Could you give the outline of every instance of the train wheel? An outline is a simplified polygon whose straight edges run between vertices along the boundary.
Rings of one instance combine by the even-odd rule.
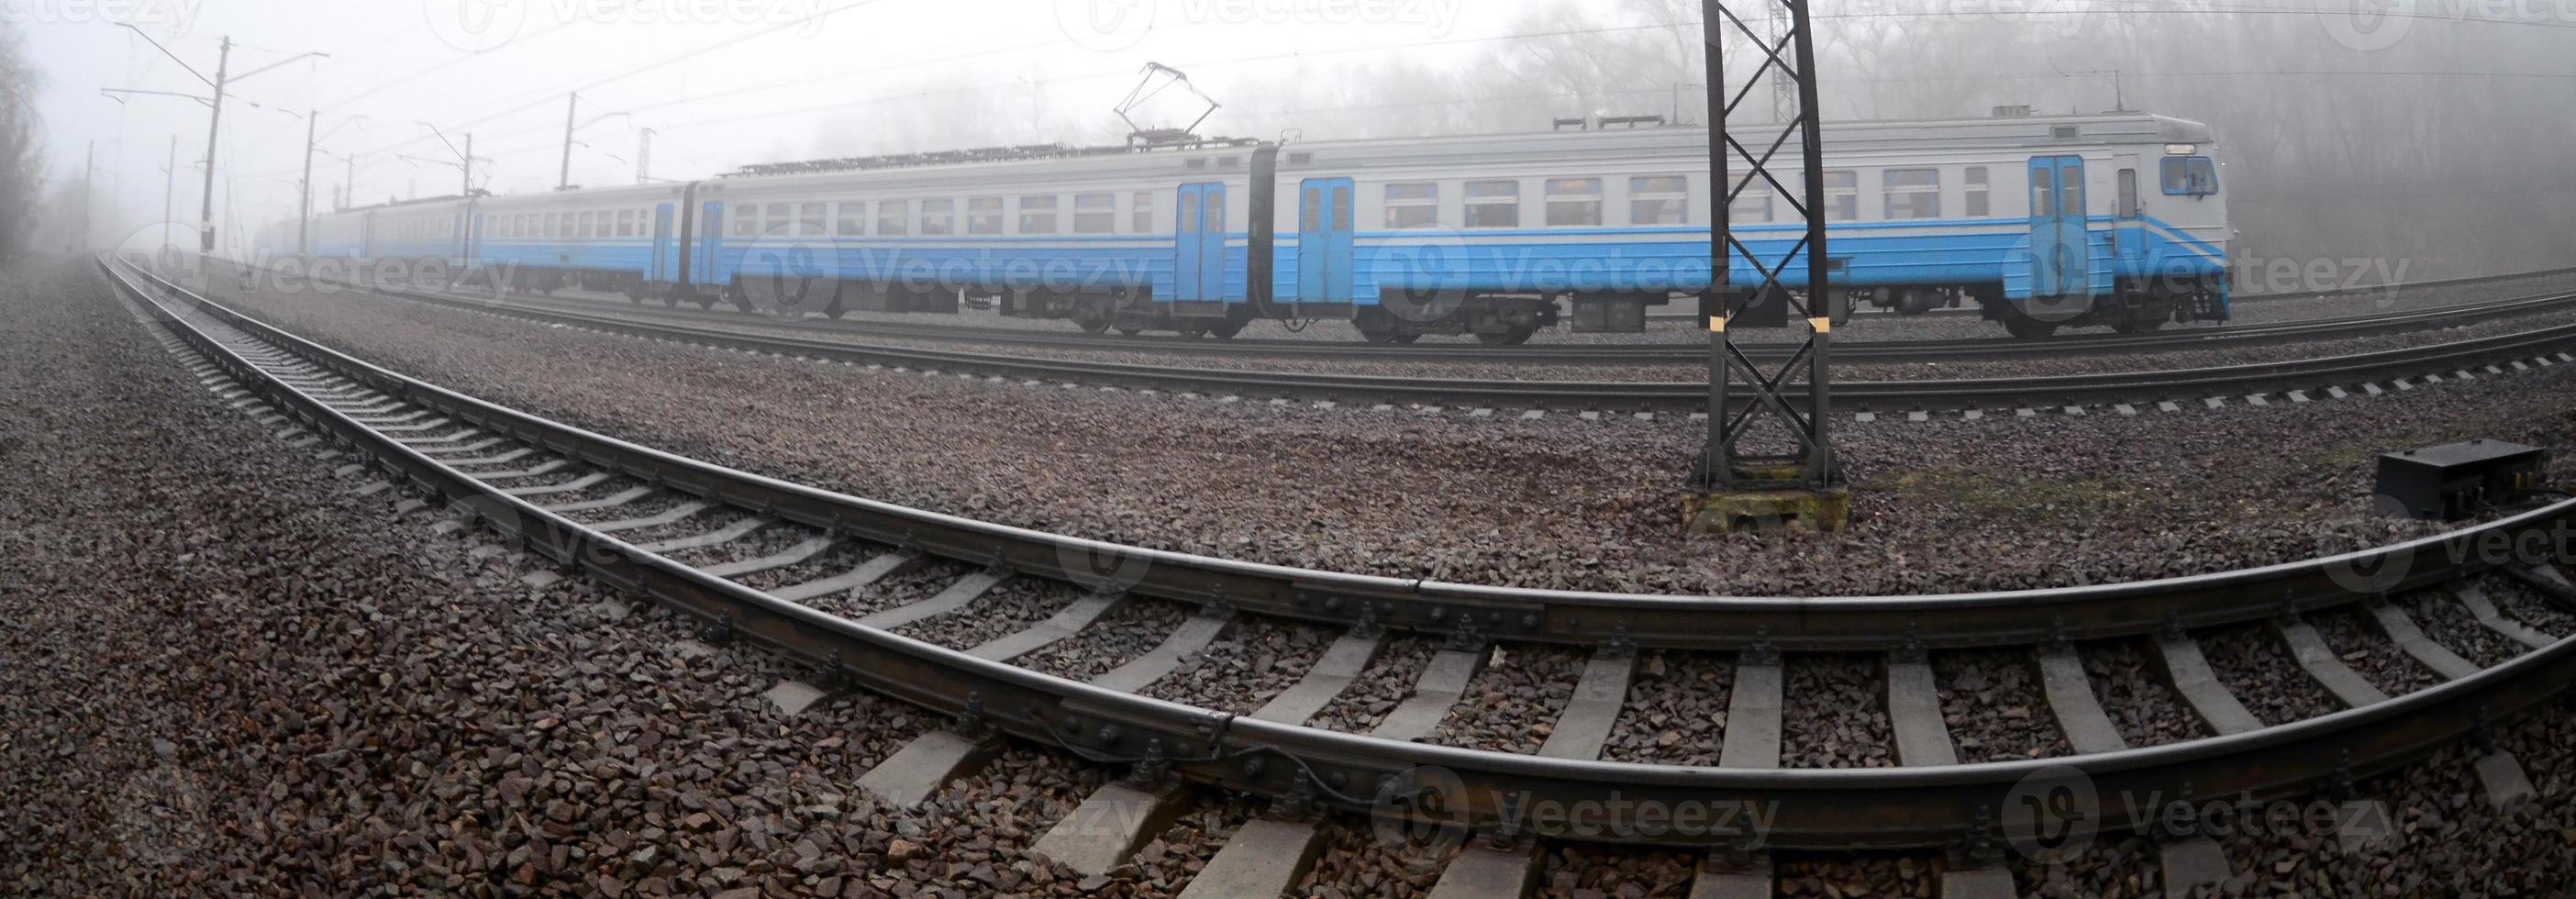
[[[676,308],[681,302],[679,292],[675,290],[664,294],[662,298],[666,306]]]
[[[1417,342],[1421,336],[1419,333],[1402,333],[1397,335],[1393,338],[1395,343],[1402,344],[1412,344]]]
[[[2044,339],[2053,335],[2060,325],[2053,322],[2045,322],[2023,316],[2012,316],[2005,321],[2006,329],[2016,338],[2027,340]]]
[[[2137,320],[2115,326],[2115,332],[2123,334],[2142,334],[2155,332],[2162,326],[2163,321],[2159,319],[2149,319],[2145,320]]]
[[[1121,327],[1117,329],[1122,336],[1133,337],[1142,333],[1143,329],[1130,327]]]
[[[1109,329],[1110,323],[1103,319],[1081,319],[1076,322],[1085,333],[1096,335],[1104,333]]]
[[[1374,344],[1387,344],[1397,342],[1396,333],[1391,329],[1375,329],[1364,325],[1359,327],[1361,335],[1366,342]]]
[[[1229,340],[1241,333],[1248,322],[1230,319],[1210,328],[1209,333],[1219,339],[1224,340]]]
[[[1194,339],[1204,338],[1209,334],[1209,330],[1204,326],[1188,326],[1180,329],[1179,333],[1184,337]]]
[[[1489,346],[1499,346],[1512,344],[1515,331],[1509,331],[1501,333],[1479,332],[1475,334],[1480,343]]]
[[[1534,336],[1536,329],[1532,327],[1522,327],[1513,329],[1506,341],[1506,345],[1524,345]]]

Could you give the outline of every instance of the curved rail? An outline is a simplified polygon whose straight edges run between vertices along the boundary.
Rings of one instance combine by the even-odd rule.
[[[1992,844],[2007,796],[2027,778],[2074,771],[2106,795],[2276,796],[2380,770],[2426,753],[2558,693],[2576,676],[2576,637],[2546,645],[2493,668],[2403,697],[2291,724],[2159,747],[2029,761],[1922,768],[1794,770],[1707,768],[1556,759],[1395,742],[1233,716],[1066,681],[868,628],[678,564],[492,488],[306,394],[233,350],[207,330],[227,327],[373,391],[598,467],[828,530],[1075,583],[1370,627],[1406,627],[1468,639],[1581,639],[1607,633],[1634,645],[1878,648],[2127,634],[2332,605],[2467,575],[2501,563],[2485,550],[2566,522],[2576,500],[2439,537],[2348,556],[2149,583],[1982,595],[1825,601],[1653,597],[1495,589],[1313,572],[1129,548],[999,526],[843,496],[686,459],[501,407],[371,365],[234,312],[148,273],[101,265],[118,287],[148,305],[183,304],[173,329],[271,405],[354,447],[374,465],[461,505],[528,550],[709,622],[719,635],[761,641],[867,688],[936,711],[970,733],[1004,733],[1062,748],[1088,759],[1295,801],[1496,832],[1686,845],[1739,845],[1749,836],[1785,849]],[[1639,816],[1637,796],[1654,796],[1654,809],[1767,807],[1773,814],[1762,831],[1657,828]],[[2102,827],[2150,826],[2165,809],[2113,803],[2100,808]],[[1074,562],[1100,556],[1147,563],[1106,585]],[[1586,830],[1548,810],[1601,809],[1606,830]],[[1527,610],[1521,627],[1485,631],[1510,611]],[[1427,790],[1445,799],[1434,810],[1405,800]],[[1430,613],[1377,616],[1379,601]]]
[[[394,298],[623,334],[765,353],[1002,377],[1172,391],[1477,408],[1699,412],[1707,407],[1707,385],[1693,382],[1523,381],[1281,372],[1045,359],[1003,354],[881,346],[772,334],[643,322],[616,316],[540,308],[426,292],[378,290]],[[2411,388],[2414,377],[2434,379],[2484,368],[2560,357],[2576,362],[2576,324],[2439,344],[2333,357],[2192,369],[2036,377],[1901,381],[1837,381],[1832,389],[1838,408],[1868,414],[1978,410],[2012,410],[2215,401],[2387,383]],[[1792,384],[1786,396],[1802,398],[1804,387]]]
[[[1544,366],[1706,364],[1707,347],[1697,343],[1546,344],[1511,347],[1441,344],[1389,347],[1337,341],[1246,338],[1220,341],[1173,336],[1112,337],[1073,333],[921,322],[752,319],[742,314],[647,306],[642,312],[669,321],[719,327],[757,323],[811,330],[838,339],[895,339],[1087,352],[1155,352],[1227,358],[1328,359],[1383,362],[1502,363]],[[2040,341],[1999,338],[1935,340],[1841,340],[1835,348],[1836,359],[1845,365],[2043,359],[2261,347],[2412,332],[2576,309],[2576,293],[2555,293],[2450,307],[2134,335],[2071,335]],[[587,315],[637,310],[609,299],[514,296],[500,299],[442,291],[353,285],[342,279],[341,286],[436,299]],[[1795,344],[1750,344],[1744,349],[1756,358],[1783,358]]]

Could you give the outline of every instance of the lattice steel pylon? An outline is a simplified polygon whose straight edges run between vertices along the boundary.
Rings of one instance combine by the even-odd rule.
[[[1847,517],[1848,495],[1830,439],[1830,342],[1834,315],[1827,239],[1822,143],[1808,0],[1702,0],[1709,107],[1711,184],[1724,186],[1712,194],[1711,283],[1701,308],[1710,332],[1710,402],[1704,448],[1693,472],[1686,516],[1693,530],[1729,530],[1777,523],[1836,530]],[[1759,251],[1732,228],[1731,206],[1758,181],[1806,226],[1797,239]],[[1758,364],[1734,342],[1741,321],[1780,320],[1809,331],[1804,345],[1774,369]],[[1783,110],[1775,123],[1737,130],[1729,120],[1768,78],[1784,77],[1795,84],[1794,109]],[[1728,84],[1725,39],[1738,35],[1759,54],[1762,64],[1738,84]],[[1790,437],[1787,452],[1754,452],[1743,445],[1748,433],[1774,422]],[[1802,264],[1807,277],[1794,293],[1783,276]],[[1740,266],[1754,275],[1740,286],[1732,273]],[[1750,23],[1736,11],[1747,6],[1761,9]],[[1756,27],[1783,21],[1787,26],[1764,34]],[[1803,366],[1805,396],[1793,388]]]

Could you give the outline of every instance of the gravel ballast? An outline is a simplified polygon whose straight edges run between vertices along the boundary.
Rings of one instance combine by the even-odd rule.
[[[9,797],[0,881],[20,893],[548,892],[611,895],[1170,895],[1252,811],[1237,801],[1201,808],[1157,838],[1134,867],[1086,879],[1029,854],[1028,845],[1113,773],[1018,744],[917,811],[893,811],[848,790],[855,776],[928,724],[917,711],[845,692],[785,720],[759,694],[783,677],[812,677],[749,647],[699,647],[681,621],[573,581],[531,591],[517,577],[548,567],[529,557],[466,558],[478,539],[429,540],[435,511],[393,516],[390,495],[356,498],[307,452],[282,452],[263,430],[212,401],[80,281],[46,283],[97,309],[38,299],[0,281],[0,303],[18,326],[0,337],[0,580],[22,586],[0,598],[0,778]],[[2576,806],[2567,801],[2576,734],[2564,709],[2499,728],[2499,746],[2525,761],[2543,799],[2505,812],[2487,809],[2457,750],[2360,785],[2364,796],[2388,801],[2401,835],[2374,850],[2344,855],[2324,835],[2244,832],[2222,838],[2244,877],[2225,892],[2311,895],[2544,894],[2576,879]],[[1553,846],[1542,851],[1542,894],[1567,897],[1679,895],[1692,857],[1667,851]],[[1439,869],[1403,860],[1348,817],[1326,825],[1333,848],[1300,895],[1419,896]],[[2012,865],[2022,889],[2045,895],[2150,896],[2159,889],[2146,840],[2108,834],[2071,866]],[[1786,858],[1781,889],[1791,895],[1929,894],[1941,864],[1931,857]],[[1791,697],[1850,694],[1854,686],[1791,658]],[[1827,659],[1845,671],[1871,672],[1869,659]]]
[[[2061,586],[2190,574],[2346,551],[2425,534],[2429,526],[2373,515],[2368,500],[2376,452],[2475,436],[2546,445],[2576,445],[2567,399],[2576,367],[2338,402],[2122,417],[1836,422],[1838,448],[1856,488],[1853,528],[1837,535],[1688,538],[1677,525],[1681,478],[1701,428],[1674,415],[1651,421],[1398,414],[987,383],[729,353],[574,331],[342,291],[255,296],[252,311],[378,362],[497,401],[660,448],[857,495],[1008,524],[1166,549],[1358,573],[1528,587],[1731,595],[1835,596]],[[2576,471],[2576,454],[2552,461],[2559,478]]]
[[[893,811],[855,792],[849,784],[926,725],[917,711],[844,691],[786,719],[762,695],[783,679],[815,677],[754,648],[697,645],[698,631],[657,608],[602,594],[582,578],[531,591],[517,578],[549,567],[530,557],[467,558],[478,539],[432,538],[436,509],[395,516],[396,493],[362,497],[312,450],[288,451],[263,427],[209,395],[107,298],[92,271],[67,262],[56,275],[0,278],[0,405],[0,583],[0,770],[1,886],[11,894],[243,895],[453,893],[877,895],[967,884],[977,865],[1010,873],[1025,894],[1114,896],[1027,852],[1039,833],[1098,781],[1054,758],[1020,758],[953,787],[925,811]]]
[[[2220,683],[2248,710],[2267,725],[2281,725],[2323,716],[2345,709],[2343,705],[2299,665],[2277,630],[2267,623],[2238,626],[2199,634],[2202,652]]]
[[[2117,640],[2083,644],[2079,650],[2096,700],[2113,722],[2125,742],[2132,747],[2156,746],[2211,736],[2211,732],[2183,698],[2171,688],[2147,659],[2156,648],[2135,641]]]

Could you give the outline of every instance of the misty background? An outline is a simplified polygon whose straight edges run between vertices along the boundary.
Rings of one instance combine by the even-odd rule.
[[[473,134],[476,188],[513,194],[554,188],[571,92],[580,92],[570,181],[606,187],[652,179],[703,179],[753,163],[1003,144],[1121,142],[1127,126],[1111,113],[1151,60],[1179,69],[1220,105],[1200,134],[1296,140],[1546,130],[1554,118],[1634,114],[1705,123],[1698,0],[662,0],[391,0],[361,4],[278,0],[0,0],[20,62],[0,70],[22,111],[40,122],[41,201],[0,206],[38,214],[29,242],[43,251],[161,241],[165,195],[186,245],[199,209],[207,111],[183,96],[102,97],[102,87],[207,94],[220,37],[232,37],[234,74],[315,52],[231,85],[224,113],[214,208],[224,248],[243,252],[260,226],[295,219],[307,115],[318,110],[312,192],[315,211],[460,192],[456,150]],[[1814,9],[1823,105],[1829,120],[1967,117],[2025,104],[2038,114],[2138,110],[2207,122],[2217,132],[2240,265],[2325,260],[2366,277],[2444,278],[2576,265],[2576,167],[2564,156],[2576,129],[2576,2],[2496,10],[2469,1],[1819,0]],[[1156,94],[1138,124],[1187,125],[1204,107],[1177,87]],[[1730,45],[1730,83],[1740,84],[1761,61],[1748,46]],[[1757,87],[1733,120],[1769,121],[1769,88]],[[458,16],[497,10],[479,31]]]

